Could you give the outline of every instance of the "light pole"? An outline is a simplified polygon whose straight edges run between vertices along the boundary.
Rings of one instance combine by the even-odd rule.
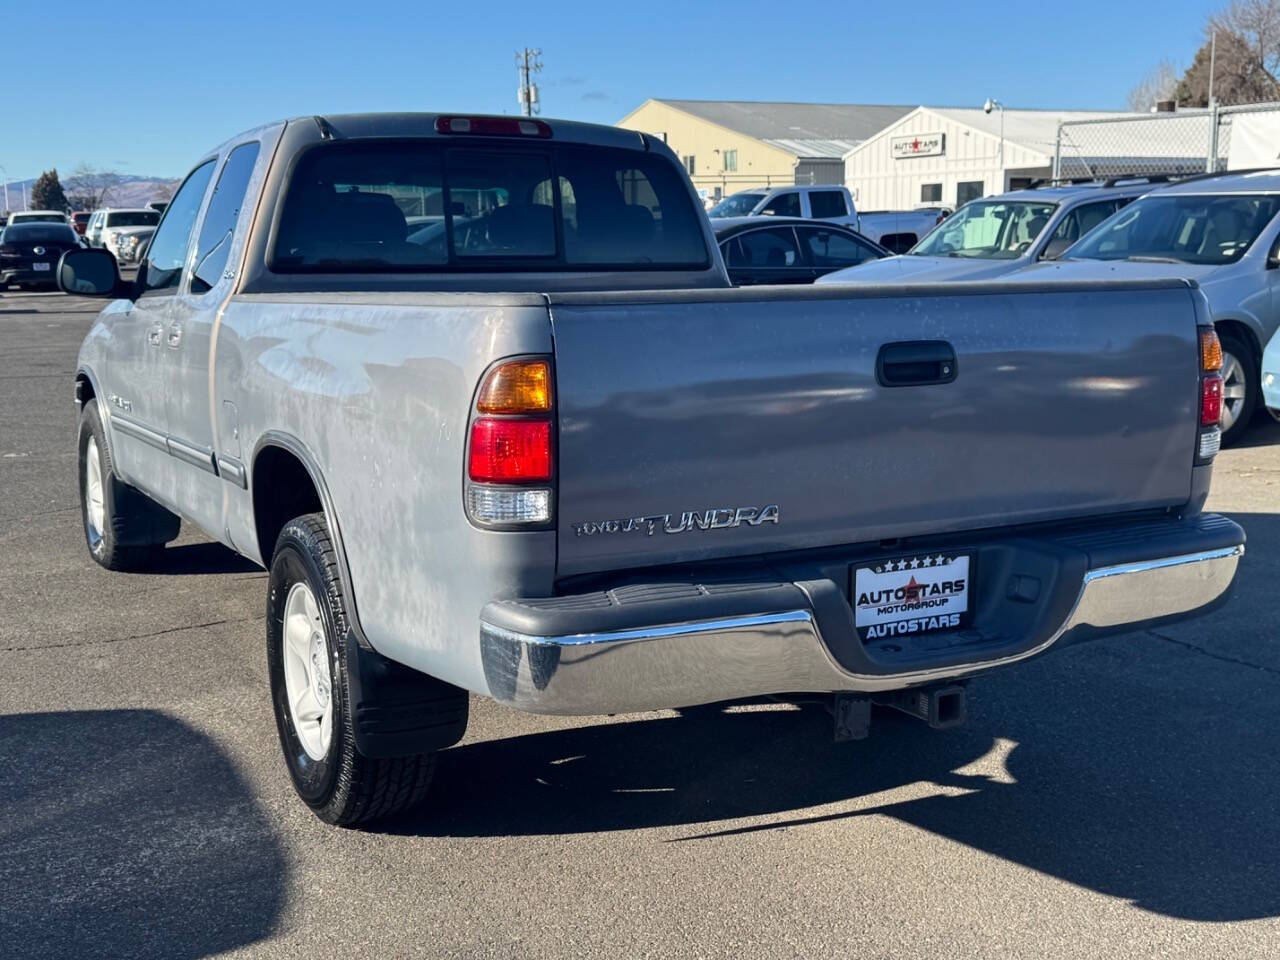
[[[999,123],[999,155],[1000,175],[1002,183],[1001,192],[1007,189],[1004,180],[1005,175],[1003,154],[1004,146],[1004,121],[1005,107],[1001,101],[988,97],[983,105],[983,110],[988,115],[997,108],[1000,112]]]
[[[9,212],[8,181],[8,176],[7,169],[0,165],[0,172],[3,172],[4,176],[4,186],[3,190],[4,194],[4,211]]]

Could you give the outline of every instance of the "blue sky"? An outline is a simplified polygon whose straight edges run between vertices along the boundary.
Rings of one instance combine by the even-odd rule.
[[[1201,41],[1203,20],[1220,3],[1077,1],[1069,5],[961,2],[740,3],[729,6],[655,0],[645,3],[367,2],[164,4],[143,0],[95,16],[78,41],[51,56],[44,44],[14,42],[26,11],[35,26],[37,4],[10,1],[4,59],[9,91],[0,110],[0,164],[14,180],[55,165],[65,173],[81,161],[131,174],[181,176],[201,151],[244,129],[282,116],[372,110],[517,111],[514,51],[524,45],[542,47],[545,68],[540,78],[544,115],[613,123],[648,97],[967,105],[995,96],[1009,107],[1122,108],[1127,91],[1162,57],[1185,67]]]

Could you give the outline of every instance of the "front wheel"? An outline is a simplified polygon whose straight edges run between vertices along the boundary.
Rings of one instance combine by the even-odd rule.
[[[344,641],[349,620],[339,572],[337,556],[322,514],[309,514],[290,521],[280,533],[271,562],[267,605],[267,650],[270,687],[279,736],[292,782],[300,798],[325,822],[342,826],[353,826],[396,814],[417,805],[426,795],[434,768],[434,753],[384,759],[363,756],[356,745],[350,678]]]
[[[1223,355],[1222,366],[1223,388],[1222,414],[1220,424],[1222,432],[1222,445],[1226,446],[1235,442],[1243,435],[1257,407],[1260,387],[1258,365],[1249,346],[1239,338],[1228,333],[1219,333]]]
[[[116,475],[102,422],[95,401],[91,400],[85,404],[81,417],[78,442],[79,482],[83,525],[87,548],[95,562],[110,570],[129,570],[145,566],[164,544],[176,538],[180,529],[180,518],[119,479]]]

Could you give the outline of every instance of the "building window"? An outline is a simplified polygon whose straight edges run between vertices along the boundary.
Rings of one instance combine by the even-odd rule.
[[[921,185],[921,194],[920,199],[922,203],[939,203],[942,199],[942,183],[928,183]]]
[[[735,149],[731,150],[725,150],[723,153],[723,170],[726,172],[736,172],[738,169],[738,151]]]
[[[693,176],[696,171],[695,156],[693,155],[683,156],[682,161],[689,175]]]
[[[957,186],[956,203],[957,207],[984,195],[984,181],[968,181],[966,182],[959,182]]]

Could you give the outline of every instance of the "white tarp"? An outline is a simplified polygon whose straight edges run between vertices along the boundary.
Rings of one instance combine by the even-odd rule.
[[[1227,169],[1232,170],[1274,166],[1280,163],[1280,112],[1268,111],[1262,112],[1237,114],[1231,118],[1231,130],[1229,148],[1227,152]]]

